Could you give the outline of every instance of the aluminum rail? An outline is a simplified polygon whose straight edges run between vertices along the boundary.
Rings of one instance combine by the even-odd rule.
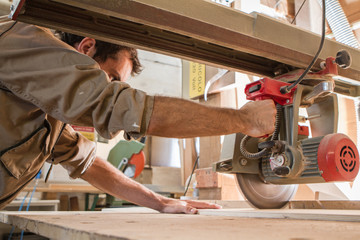
[[[215,66],[256,75],[273,77],[293,69],[307,67],[317,50],[320,40],[320,36],[286,23],[258,14],[248,14],[207,1],[201,0],[178,0],[174,1],[162,0],[21,0],[14,0],[10,16],[12,19],[51,28],[92,37],[102,40],[130,46],[137,48],[209,64]],[[337,81],[336,91],[351,96],[359,96],[360,74],[360,61],[354,61],[350,68],[338,71],[342,80]],[[336,55],[337,51],[344,49],[350,52],[353,59],[360,59],[360,51],[331,40],[327,39],[319,58],[312,70],[320,70],[319,64],[327,57]]]

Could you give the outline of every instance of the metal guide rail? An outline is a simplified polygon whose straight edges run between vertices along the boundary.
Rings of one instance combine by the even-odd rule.
[[[179,0],[175,1],[161,0],[55,0],[15,0],[11,8],[11,19],[92,37],[102,40],[169,55],[255,75],[273,77],[298,68],[306,68],[311,61],[320,41],[320,36],[283,22],[258,14],[248,14],[210,2],[202,0]],[[336,80],[335,92],[351,96],[359,96],[360,76],[360,61],[353,61],[351,68],[339,70],[340,79]],[[320,70],[320,63],[330,56],[334,56],[339,50],[344,49],[348,51],[354,60],[360,58],[360,51],[331,40],[327,39],[319,58],[312,70],[316,71]]]

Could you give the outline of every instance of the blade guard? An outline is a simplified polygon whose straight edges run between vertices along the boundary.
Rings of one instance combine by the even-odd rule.
[[[293,103],[293,94],[296,89],[296,87],[293,88],[289,93],[283,94],[280,92],[280,88],[284,86],[290,86],[291,84],[280,81],[273,79],[268,78],[264,78],[262,79],[246,85],[245,89],[245,93],[247,97],[248,100],[252,100],[256,101],[260,100],[271,99],[275,102],[281,105],[288,105]]]

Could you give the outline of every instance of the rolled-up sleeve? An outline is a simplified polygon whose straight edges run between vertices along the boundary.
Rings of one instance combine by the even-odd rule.
[[[63,122],[84,126],[93,126],[102,137],[112,138],[122,130],[126,131],[126,135],[137,138],[146,133],[152,112],[153,98],[144,92],[131,88],[128,84],[120,82],[110,82],[106,74],[92,58],[80,53],[54,37],[49,30],[21,23],[17,23],[12,29],[4,34],[0,39],[2,48],[0,52],[0,78],[3,84],[17,96],[37,106],[51,116]]]
[[[96,155],[96,147],[95,143],[87,139],[83,136],[72,129],[71,126],[67,125],[64,130],[60,137],[58,142],[54,148],[54,164],[61,164],[68,172],[69,176],[73,178],[77,178],[81,176],[92,164],[95,159]]]

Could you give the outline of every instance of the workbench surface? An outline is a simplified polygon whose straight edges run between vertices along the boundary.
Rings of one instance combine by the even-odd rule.
[[[145,239],[177,239],[181,240],[191,239],[222,240],[241,239],[312,240],[360,239],[360,210],[291,210],[287,209],[279,210],[228,209],[218,210],[202,210],[199,215],[171,214],[161,214],[149,209],[141,208],[129,208],[112,211],[96,212],[4,212],[0,212],[0,221],[5,223],[12,224],[18,227],[52,239],[86,240],[91,239],[101,240],[106,239],[136,240]],[[306,218],[318,220],[298,220]],[[334,221],[324,220],[329,218]]]

